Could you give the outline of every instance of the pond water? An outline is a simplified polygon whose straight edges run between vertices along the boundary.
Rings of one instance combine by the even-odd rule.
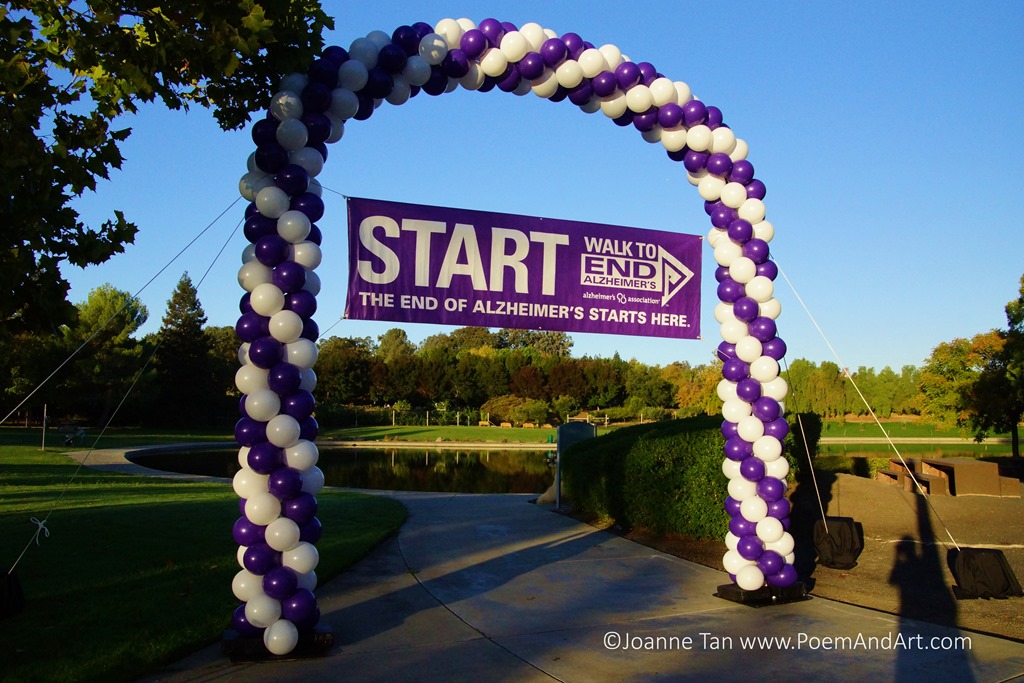
[[[548,452],[529,450],[488,450],[417,448],[332,448],[320,444],[320,456],[317,465],[324,472],[326,485],[351,488],[390,490],[473,493],[542,493],[554,482],[553,459],[549,465]],[[169,452],[140,455],[135,460],[140,465],[165,471],[230,478],[240,469],[237,449]]]

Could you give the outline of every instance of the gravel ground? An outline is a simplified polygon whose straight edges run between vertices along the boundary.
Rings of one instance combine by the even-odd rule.
[[[947,563],[948,551],[954,548],[950,533],[960,547],[992,547],[1002,550],[1019,581],[1024,580],[1024,498],[977,496],[925,496],[904,492],[896,486],[846,474],[818,476],[828,516],[851,517],[864,528],[864,549],[855,568],[843,571],[814,565],[810,531],[821,510],[812,486],[801,483],[791,495],[794,506],[792,531],[798,542],[797,565],[812,595],[925,621],[957,627],[964,630],[991,634],[1024,642],[1024,598],[956,600],[952,588],[956,584]],[[627,538],[692,561],[719,569],[725,546],[721,541],[698,541],[680,536],[658,536],[639,529],[622,533]]]

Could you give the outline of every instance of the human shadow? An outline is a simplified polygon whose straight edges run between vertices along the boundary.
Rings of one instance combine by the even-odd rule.
[[[821,417],[812,413],[802,413],[796,416],[795,428],[792,432],[793,441],[791,452],[798,464],[796,475],[797,484],[790,498],[791,507],[789,531],[794,540],[794,568],[808,591],[812,591],[815,582],[813,575],[817,567],[817,552],[814,541],[814,527],[827,512],[832,499],[833,488],[836,484],[835,473],[812,470],[822,427]]]
[[[897,649],[895,681],[916,681],[921,679],[921,665],[927,661],[933,665],[935,656],[943,656],[943,672],[947,680],[970,681],[976,680],[969,664],[967,652],[961,648],[938,651],[928,650],[929,642],[922,639],[923,632],[928,630],[923,622],[956,628],[957,606],[953,595],[945,580],[943,568],[925,497],[918,494],[916,501],[918,540],[906,535],[895,545],[893,566],[888,583],[897,587],[899,594],[899,631],[907,646]]]

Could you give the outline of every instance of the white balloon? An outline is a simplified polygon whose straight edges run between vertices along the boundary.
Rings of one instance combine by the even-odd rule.
[[[242,197],[248,201],[254,201],[258,191],[273,184],[273,177],[260,170],[252,170],[243,175],[239,181],[239,192]]]
[[[311,222],[308,216],[301,211],[295,210],[287,210],[277,219],[277,234],[287,241],[294,244],[306,240],[311,231]]]
[[[248,467],[246,463],[233,477],[232,482],[233,490],[239,498],[247,499],[257,494],[267,493],[268,475],[258,474]]]
[[[766,301],[759,303],[759,315],[772,319],[777,319],[781,313],[781,304],[776,298],[770,298]]]
[[[248,351],[250,346],[250,342],[244,342],[239,345],[237,352],[237,356],[240,364],[243,365],[250,363],[250,360],[248,356]]]
[[[257,391],[268,387],[268,381],[269,371],[251,364],[242,366],[236,371],[235,380],[236,387],[244,394],[251,394]]]
[[[757,537],[765,543],[773,543],[779,541],[782,537],[785,531],[780,520],[773,517],[766,517],[757,523],[756,530]]]
[[[755,565],[753,561],[744,558],[735,550],[728,550],[723,557],[723,568],[730,574],[736,575],[738,571],[746,567]]]
[[[747,498],[754,498],[757,494],[757,484],[747,479],[741,477],[737,479],[730,479],[728,490],[730,496],[737,500],[742,504]]]
[[[343,88],[353,92],[358,92],[367,85],[369,72],[367,67],[360,61],[354,59],[350,59],[340,65],[338,72],[338,85]]]
[[[753,237],[760,239],[766,242],[771,242],[774,237],[775,232],[773,224],[767,220],[763,220],[751,226],[753,227]]]
[[[741,502],[740,510],[743,518],[755,524],[767,517],[768,509],[767,503],[759,497],[755,496]]]
[[[496,77],[501,76],[508,67],[509,60],[501,50],[494,47],[485,50],[480,59],[480,67],[487,76]]]
[[[560,64],[555,70],[555,77],[559,85],[568,89],[575,88],[583,81],[584,75],[581,65],[574,60],[568,59]]]
[[[279,517],[270,523],[267,527],[265,533],[266,543],[275,550],[283,552],[291,550],[300,542],[300,530],[297,524],[292,520],[285,517]]]
[[[465,89],[474,91],[483,86],[486,77],[479,65],[474,62],[470,62],[469,69],[465,75],[459,79],[459,82]],[[524,82],[529,83],[526,79],[523,79]]]
[[[315,296],[319,294],[321,290],[321,279],[315,272],[308,270],[306,274],[306,281],[302,289],[310,292]]]
[[[724,153],[728,155],[734,151],[737,143],[734,132],[729,127],[721,126],[712,131],[712,138],[711,151],[714,153]]]
[[[756,440],[753,444],[753,454],[764,462],[768,463],[776,460],[780,458],[782,453],[782,444],[775,436],[765,435]]]
[[[402,79],[412,86],[422,86],[429,80],[432,74],[431,66],[426,60],[419,56],[413,55],[408,58],[406,64],[401,73]]]
[[[720,239],[716,244],[714,248],[714,256],[717,263],[722,266],[729,267],[737,259],[742,258],[742,246],[729,239]],[[701,182],[702,186],[704,181],[710,179],[721,181],[722,180],[709,175],[704,178]]]
[[[502,38],[500,42],[500,49],[505,56],[508,62],[515,63],[519,62],[532,49],[529,41],[520,31],[508,31]],[[453,44],[450,40],[448,44]]]
[[[740,469],[740,462],[727,458],[723,460],[722,469],[723,474],[730,480],[742,477]]]
[[[736,320],[732,304],[721,301],[715,305],[714,314],[716,321],[722,324],[728,321]]]
[[[246,412],[252,419],[263,422],[267,422],[280,413],[281,403],[280,396],[272,390],[268,389],[263,389],[247,395],[245,399],[245,408]]]
[[[306,188],[306,192],[312,195],[319,197],[324,197],[324,186],[320,184],[320,181],[315,178],[309,178],[309,187]]]
[[[626,93],[626,101],[628,109],[635,113],[644,113],[654,105],[654,99],[653,95],[648,87],[641,84],[637,84],[630,88]]]
[[[734,534],[729,530],[726,534],[724,541],[726,546],[728,550],[736,550],[738,545],[739,537]]]
[[[731,208],[735,209],[739,209],[747,199],[746,187],[737,182],[730,182],[725,184],[721,192],[721,199],[722,203]]]
[[[724,400],[722,410],[724,419],[730,422],[737,423],[743,418],[752,415],[752,405],[739,398]]]
[[[746,284],[757,275],[757,267],[753,260],[744,256],[742,256],[732,261],[729,267],[730,277],[737,282],[742,284]]]
[[[295,93],[301,93],[309,83],[309,79],[307,75],[299,72],[293,72],[282,77],[279,89],[281,91],[289,91]]]
[[[317,382],[317,377],[315,372],[310,368],[304,368],[300,370],[300,389],[311,392],[312,393],[315,389]]]
[[[279,414],[268,421],[266,428],[267,438],[272,444],[281,448],[287,448],[293,446],[298,442],[301,430],[299,425],[295,418],[288,415]]]
[[[255,245],[250,243],[245,246],[242,252],[241,259],[243,264],[253,261],[256,257],[255,252]]]
[[[753,225],[760,222],[765,219],[766,211],[765,206],[761,200],[754,198],[749,198],[738,208],[738,217],[748,221]]]
[[[304,267],[308,269],[314,269],[319,266],[322,260],[322,251],[318,245],[312,242],[306,241],[300,241],[291,245],[290,252],[290,258]]]
[[[283,121],[292,118],[298,119],[303,115],[304,111],[302,101],[299,95],[292,91],[282,90],[274,95],[269,106],[269,110],[272,116],[279,121]]]
[[[298,643],[299,636],[297,627],[291,622],[285,619],[279,619],[265,629],[263,636],[264,645],[268,652],[275,655],[286,655],[293,651]]]
[[[269,324],[269,330],[272,337],[285,344],[294,342],[300,338],[303,330],[303,322],[301,316],[290,310],[282,310],[272,315]]]
[[[314,366],[318,356],[318,348],[313,342],[307,339],[301,338],[285,345],[285,360],[301,369],[310,368]]]
[[[477,24],[468,18],[462,17],[457,20],[464,32],[472,30],[477,28]]]
[[[620,117],[626,112],[627,108],[625,94],[620,91],[617,91],[611,95],[600,98],[601,100],[601,111],[609,118],[615,119]]]
[[[659,77],[650,83],[649,88],[653,98],[653,105],[660,107],[666,104],[675,102],[676,92],[673,82],[669,79],[664,77]]]
[[[540,52],[543,43],[548,39],[542,26],[534,22],[529,22],[519,28],[520,33],[527,39],[530,44],[531,51]]]
[[[412,93],[410,84],[405,81],[400,77],[395,77],[393,80],[393,86],[391,92],[384,98],[389,103],[396,106],[400,106],[406,103],[411,97]],[[328,139],[328,142],[333,142],[332,140]]]
[[[247,446],[243,446],[239,448],[237,459],[239,464],[242,469],[248,467],[248,463],[247,458],[248,454],[251,449]]]
[[[370,39],[366,37],[361,37],[352,41],[348,50],[350,61],[356,61],[362,63],[368,70],[377,66],[379,51],[380,48]]]
[[[717,394],[720,400],[724,402],[733,399],[738,399],[736,387],[738,383],[722,378],[717,385]]]
[[[449,46],[443,37],[435,33],[429,33],[421,39],[419,47],[419,55],[428,65],[439,65],[443,61],[449,50]]]
[[[687,173],[687,179],[690,184],[698,188],[701,180],[708,175],[709,175],[706,169],[702,169],[696,173]]]
[[[347,88],[340,87],[332,90],[332,100],[329,109],[329,113],[342,120],[352,119],[358,111],[359,101],[354,91]]]
[[[679,105],[683,105],[693,99],[691,89],[687,83],[679,81],[674,81],[673,84],[676,91],[676,101]]]
[[[759,340],[751,336],[747,335],[735,343],[736,345],[736,356],[741,360],[748,363],[752,362],[761,356],[763,352],[763,345]]]
[[[588,48],[581,53],[577,60],[584,76],[588,78],[593,78],[604,71],[613,69],[602,50]]]
[[[682,150],[686,145],[687,132],[685,128],[679,127],[671,129],[663,129],[661,136],[661,143],[667,151],[674,152]]]
[[[236,552],[236,559],[237,563],[241,568],[245,569],[244,555],[248,548],[247,546],[239,546]]]
[[[280,618],[281,610],[281,606],[279,601],[264,594],[255,596],[246,603],[244,611],[247,621],[256,628],[266,628],[275,622]]]
[[[787,555],[784,558],[785,563],[791,565],[795,564],[795,554],[791,552]]]
[[[766,302],[774,296],[774,283],[766,276],[760,275],[753,278],[750,282],[746,283],[745,290],[745,294],[760,303]]]
[[[719,228],[712,228],[707,235],[707,239],[709,246],[713,249],[715,248],[720,240],[727,237],[727,231]]]
[[[264,594],[262,586],[262,577],[254,574],[245,569],[241,569],[234,577],[232,581],[232,591],[236,598],[241,601],[245,602],[258,595]]]
[[[731,343],[735,343],[744,337],[748,335],[748,324],[738,320],[731,320],[724,323],[720,326],[721,334],[724,341]]]
[[[301,472],[305,472],[317,464],[319,455],[317,446],[313,442],[306,440],[300,440],[292,446],[285,448],[285,462],[287,466],[297,469]]]
[[[762,394],[778,401],[784,400],[788,394],[789,388],[788,384],[784,378],[779,376],[762,384]]]
[[[777,361],[769,356],[763,356],[750,364],[750,376],[763,383],[768,382],[776,378],[779,374],[779,365]]]
[[[647,142],[653,144],[659,143],[661,139],[662,129],[660,126],[656,125],[649,130],[641,132],[641,137]]]
[[[275,134],[278,143],[287,150],[292,151],[304,147],[308,141],[308,132],[304,123],[299,119],[290,118],[281,122],[276,129]]]
[[[737,138],[735,146],[733,150],[729,155],[731,160],[734,162],[746,159],[749,153],[749,145],[743,140]]]
[[[259,493],[255,493],[246,499],[245,506],[245,515],[253,524],[262,525],[268,525],[280,516],[281,509],[280,500],[268,492],[264,491]]]
[[[391,36],[385,32],[380,30],[374,30],[367,34],[367,38],[375,45],[378,51],[388,44],[392,42]]]
[[[324,159],[320,152],[313,148],[309,147],[304,147],[289,153],[289,163],[295,164],[305,169],[311,178],[317,176],[323,169],[324,163]]]
[[[606,44],[598,48],[599,51],[605,61],[608,70],[613,71],[623,61],[623,57],[620,48],[612,44]]]
[[[262,284],[270,283],[272,281],[273,273],[271,269],[259,262],[254,260],[246,263],[242,265],[238,272],[237,279],[240,286],[247,291],[251,292],[257,287]]]
[[[736,583],[741,589],[750,591],[757,590],[764,586],[764,574],[756,565],[752,564],[741,568],[736,574]]]
[[[281,564],[301,574],[307,574],[313,572],[318,564],[319,560],[319,555],[315,546],[307,542],[299,542],[295,547],[282,553]]]
[[[317,585],[317,577],[315,572],[311,571],[309,572],[301,573],[297,572],[298,584],[298,588],[302,588],[311,591],[311,592],[315,590]]]
[[[723,178],[709,174],[701,178],[697,186],[700,196],[707,201],[716,201],[720,198],[722,190],[725,188],[726,183]],[[689,132],[687,136],[689,143]]]
[[[532,83],[528,79],[522,78],[519,84],[512,92],[512,94],[521,97],[526,95],[532,92]],[[592,98],[590,102],[592,102],[597,98]]]
[[[434,32],[442,37],[445,41],[447,45],[454,45],[456,46],[460,44],[461,37],[464,31],[460,24],[454,18],[444,18],[437,23],[434,28]]]
[[[312,466],[303,473],[302,491],[310,494],[315,495],[324,487],[325,479],[322,470],[316,466]]]
[[[784,532],[781,538],[777,541],[765,544],[765,549],[774,551],[785,557],[794,551],[795,545],[795,538],[788,532]]]
[[[555,95],[558,90],[558,82],[554,72],[549,69],[545,69],[543,73],[536,79],[532,81],[531,88],[534,94],[539,97],[547,99]]]
[[[766,472],[766,476],[773,477],[785,481],[790,471],[790,467],[788,461],[784,458],[780,457],[765,464]]]
[[[764,423],[757,417],[752,415],[741,418],[737,424],[738,436],[745,441],[752,443],[764,435]]]
[[[701,124],[692,127],[688,130],[687,137],[687,146],[691,149],[698,152],[708,151],[712,142],[713,134],[710,128],[705,125]]]
[[[289,210],[290,199],[287,193],[277,186],[269,186],[260,190],[256,195],[255,201],[256,207],[262,215],[276,219]]]
[[[285,298],[281,289],[271,282],[257,285],[252,291],[250,297],[250,303],[254,311],[259,314],[265,316],[271,316],[284,308]]]

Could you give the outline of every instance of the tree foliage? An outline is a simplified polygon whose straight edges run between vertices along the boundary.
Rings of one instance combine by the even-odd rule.
[[[231,0],[224,2],[181,0],[161,5],[110,0],[9,0],[0,7],[0,131],[4,152],[0,159],[0,318],[10,330],[54,330],[73,319],[74,310],[67,301],[69,286],[59,268],[62,262],[81,267],[101,263],[133,241],[137,229],[120,210],[99,226],[85,225],[70,204],[124,162],[119,145],[131,134],[120,117],[137,112],[142,103],[158,101],[173,110],[196,105],[211,108],[225,130],[245,124],[250,113],[264,107],[280,75],[307,66],[322,46],[322,30],[334,27],[317,0]],[[25,284],[32,286],[33,297],[22,296]]]

